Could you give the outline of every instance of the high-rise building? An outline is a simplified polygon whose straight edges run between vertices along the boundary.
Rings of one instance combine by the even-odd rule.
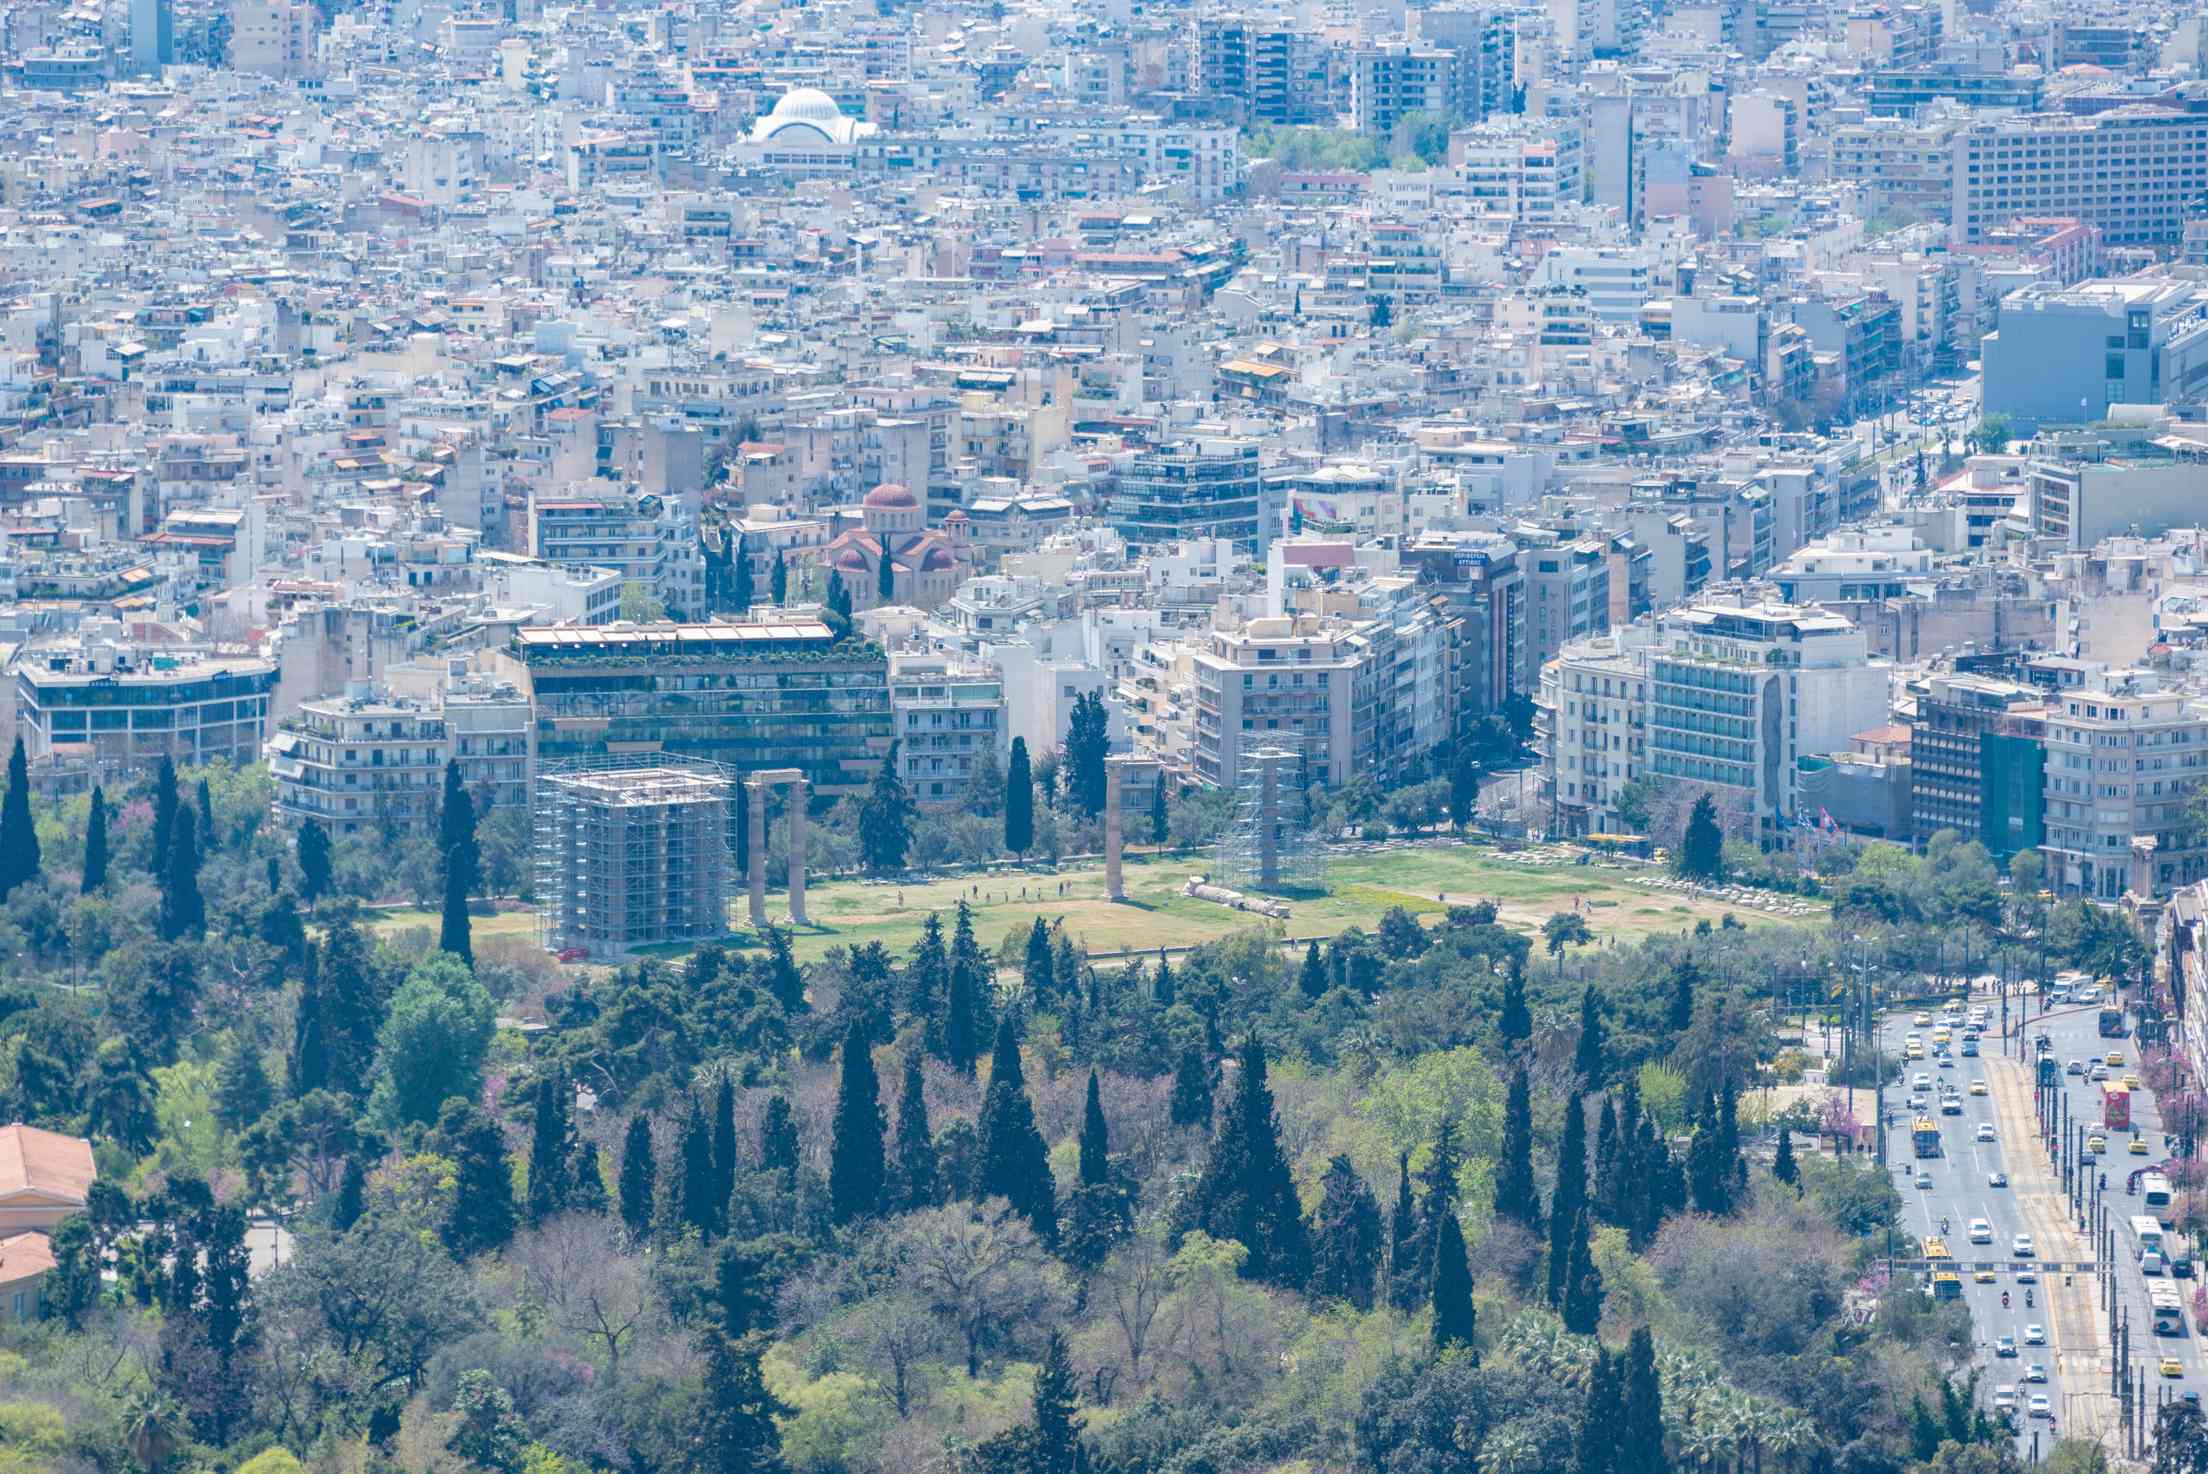
[[[174,0],[130,0],[130,61],[133,69],[141,74],[154,73],[174,61]]]
[[[1428,114],[1449,123],[1462,115],[1463,80],[1468,70],[1476,71],[1476,61],[1470,68],[1455,50],[1389,40],[1358,49],[1352,59],[1351,107],[1353,126],[1358,132],[1382,136],[1392,133],[1399,122],[1412,114]]]
[[[2133,876],[2135,840],[2150,851],[2145,868],[2151,889],[2157,895],[2202,878],[2205,851],[2185,816],[2189,797],[2208,771],[2208,706],[2180,691],[2164,689],[2152,670],[2093,672],[2082,686],[2062,691],[2046,705],[2045,749],[2047,885],[2061,896],[2113,901],[2123,896]]]
[[[1130,544],[1151,547],[1173,544],[1189,538],[1231,538],[1242,550],[1260,553],[1280,530],[1280,490],[1265,486],[1259,472],[1259,447],[1256,441],[1211,435],[1136,454],[1120,475],[1118,489],[1109,499],[1108,518]]]
[[[233,70],[281,78],[299,78],[313,70],[318,12],[310,0],[232,0],[230,58]]]
[[[2091,281],[2068,287],[2024,287],[2002,299],[1995,329],[1980,341],[1984,373],[1982,397],[1986,413],[2006,414],[2028,429],[2044,422],[2072,424],[2100,421],[2113,404],[2154,404],[2196,398],[2208,387],[2208,304],[2191,283],[2172,281]]]
[[[2086,116],[2035,113],[1977,122],[1957,133],[1953,153],[1952,237],[1957,246],[1978,245],[1989,231],[2022,216],[2069,216],[2099,227],[2107,244],[2175,248],[2181,243],[2185,221],[2208,191],[2208,113],[2135,103]]]
[[[2033,686],[1983,675],[1945,672],[1932,674],[1910,684],[1916,710],[1910,741],[1912,829],[1921,840],[1945,829],[1981,842],[2002,862],[2021,849],[2036,848],[2044,836],[2042,787],[2039,781],[2021,784],[2010,781],[2021,772],[2037,777],[2045,693]]]

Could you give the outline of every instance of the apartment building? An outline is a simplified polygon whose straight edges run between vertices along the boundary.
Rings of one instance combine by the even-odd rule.
[[[241,768],[258,760],[268,733],[270,699],[278,676],[275,662],[257,657],[208,653],[153,653],[100,646],[56,655],[34,650],[21,657],[16,676],[17,725],[30,759],[88,763],[95,772],[125,774],[151,769],[165,756],[180,768],[222,761]]]
[[[1456,51],[1398,41],[1387,41],[1357,49],[1351,57],[1351,119],[1356,132],[1387,137],[1406,116],[1426,113],[1445,121],[1462,116],[1463,64]]]
[[[1912,832],[1921,840],[1945,829],[1981,842],[2002,862],[2021,850],[2039,847],[2044,838],[2044,693],[2037,687],[1996,677],[1960,672],[1935,672],[1909,684],[1915,713],[1910,736]]]
[[[1571,641],[1543,668],[1536,705],[1536,744],[1542,760],[1542,797],[1553,831],[1574,835],[1631,829],[1616,812],[1623,791],[1643,774],[1646,758],[1649,676],[1646,658],[1657,636],[1652,626],[1620,627],[1604,635]]]
[[[741,768],[790,767],[802,769],[818,794],[857,794],[871,780],[892,736],[887,657],[874,648],[838,641],[826,625],[813,619],[794,618],[765,622],[714,624],[665,623],[608,628],[523,628],[515,634],[512,650],[524,668],[539,762],[605,754],[661,751],[731,763]]]
[[[2187,215],[2208,188],[2208,114],[2135,103],[2086,116],[2034,113],[1974,122],[1956,134],[1953,158],[1952,239],[1959,247],[1979,244],[1989,230],[2026,215],[2072,217],[2098,228],[2108,246],[2178,247]]]
[[[975,758],[984,750],[995,751],[1001,759],[1009,740],[1005,730],[1005,692],[1003,680],[993,669],[967,667],[950,656],[931,652],[901,652],[890,656],[889,682],[894,735],[899,743],[899,774],[912,801],[928,806],[960,804]]]
[[[2203,482],[2208,479],[2208,446],[2176,439],[2129,437],[2118,443],[2086,432],[2044,436],[2036,444],[2042,451],[2027,463],[2024,506],[2031,533],[2060,551],[2087,552],[2107,537],[2129,533],[2153,536],[2171,528],[2197,524],[2201,518]]]
[[[1830,134],[1830,169],[1832,178],[1857,184],[1864,212],[1871,217],[1899,215],[1922,220],[1947,220],[1953,203],[1954,136],[1961,125],[1958,119],[1942,117],[1919,122],[1905,117],[1873,117],[1837,125]]]
[[[1117,488],[1107,499],[1106,517],[1131,546],[1171,545],[1192,538],[1228,538],[1244,551],[1259,554],[1281,530],[1282,492],[1266,484],[1259,470],[1260,450],[1256,441],[1222,436],[1195,438],[1136,454],[1119,475]]]
[[[2133,876],[2135,848],[2154,896],[2202,878],[2204,852],[2185,821],[2186,800],[2208,770],[2208,705],[2179,691],[2166,689],[2152,670],[2091,672],[2082,686],[2064,691],[2048,702],[2045,725],[2046,837],[2049,887],[2061,896],[2113,901],[2123,896]]]
[[[1199,95],[1240,101],[1245,119],[1252,124],[1277,127],[1308,124],[1322,120],[1329,112],[1328,52],[1322,37],[1307,29],[1244,15],[1203,16],[1197,23],[1195,82]]]
[[[528,552],[545,562],[614,570],[626,582],[642,583],[674,613],[693,615],[705,613],[704,562],[693,523],[674,502],[656,496],[549,494],[531,494]]]
[[[1554,225],[1580,200],[1582,186],[1581,133],[1576,124],[1564,121],[1500,118],[1450,134],[1450,159],[1476,209],[1528,225]]]
[[[458,762],[463,783],[492,807],[525,804],[530,773],[530,707],[518,688],[485,685],[457,690],[430,701],[377,696],[369,682],[358,682],[344,697],[304,702],[267,743],[277,813],[293,823],[312,819],[338,835],[367,832],[430,833],[438,820],[446,762]]]
[[[2208,388],[2208,306],[2192,283],[2176,281],[2122,280],[2028,287],[2011,293],[2001,301],[1997,327],[1981,339],[1985,411],[2009,415],[2027,428],[2043,422],[2074,423],[2100,420],[2114,404],[2154,404],[2197,397]]]
[[[231,0],[230,64],[233,70],[281,78],[297,78],[308,74],[314,65],[318,10],[309,0]]]
[[[1191,758],[1194,775],[1207,784],[1232,787],[1238,780],[1246,751],[1276,746],[1305,755],[1313,781],[1326,786],[1372,769],[1377,747],[1377,704],[1384,674],[1367,640],[1313,615],[1253,619],[1238,631],[1213,631],[1193,657],[1195,712]]]

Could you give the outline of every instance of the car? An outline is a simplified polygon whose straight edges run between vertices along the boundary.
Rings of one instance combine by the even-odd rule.
[[[2126,1088],[2135,1091],[2141,1088],[2140,1078],[2134,1073],[2128,1072],[2122,1076],[2122,1082]]]
[[[1950,1093],[1943,1096],[1940,1109],[1943,1115],[1961,1115],[1963,1111],[1962,1098],[1958,1095]]]
[[[1981,1267],[1976,1269],[1973,1274],[1974,1283],[1995,1283],[1997,1278],[1995,1271],[1989,1267]]]
[[[2008,1334],[1998,1336],[1994,1345],[1994,1353],[1996,1357],[2013,1358],[2019,1355],[2015,1336]]]
[[[2028,1416],[2035,1419],[2051,1419],[2053,1415],[2050,1399],[2045,1394],[2032,1394],[2029,1400]]]
[[[1989,1188],[2004,1189],[2010,1186],[2005,1171],[1995,1171],[1989,1174],[1988,1183]]]
[[[2014,1281],[2019,1284],[2036,1284],[2038,1280],[2037,1272],[2030,1264],[2023,1264],[2016,1268],[2013,1275]]]
[[[1975,1037],[1966,1037],[1961,1047],[1961,1055],[1965,1058],[1980,1058],[1980,1051],[1978,1041]]]
[[[1915,1188],[1929,1190],[1934,1186],[1934,1181],[1928,1170],[1920,1168],[1917,1173],[1914,1182]]]
[[[2023,1334],[2023,1341],[2024,1345],[2041,1346],[2047,1344],[2046,1334],[2042,1326],[2035,1324],[2026,1324]]]
[[[559,951],[555,957],[556,962],[564,964],[587,960],[589,953],[588,948],[572,947]]]
[[[2106,1137],[2096,1134],[2091,1134],[2086,1137],[2083,1147],[2084,1152],[2090,1156],[2098,1156],[2106,1152]]]
[[[2097,1002],[2099,998],[2099,988],[2090,985],[2076,989],[2072,996],[2072,1001],[2079,1004],[2091,1004]]]
[[[2103,1064],[2096,1063],[2090,1069],[2087,1078],[2095,1083],[2104,1082],[2110,1078],[2109,1068]]]
[[[1993,1242],[1994,1234],[1990,1222],[1983,1218],[1974,1218],[1970,1223],[1968,1229],[1968,1240],[1974,1244],[1989,1244]]]
[[[1919,1072],[1912,1077],[1912,1089],[1928,1091],[1931,1087],[1931,1076],[1925,1072]]]
[[[2048,1379],[2048,1371],[2045,1363],[2035,1361],[2026,1365],[2023,1374],[2024,1381],[2031,1383],[2046,1383]]]
[[[1932,1018],[1929,1012],[1917,1012],[1912,1019],[1913,1024],[1920,1028],[1929,1028],[1932,1024]]]
[[[2160,1276],[2164,1267],[2164,1260],[2159,1251],[2152,1249],[2142,1250],[2139,1256],[2139,1266],[2143,1276]]]
[[[2036,1256],[2036,1249],[2033,1237],[2027,1233],[2015,1234],[2012,1240],[2012,1257],[2025,1258]]]
[[[2066,1074],[2072,1076],[2082,1076],[2086,1074],[2086,1067],[2082,1060],[2072,1058],[2066,1066]]]
[[[1996,1387],[1993,1396],[1993,1406],[1996,1412],[2006,1413],[2014,1411],[2016,1406],[2016,1387],[2005,1384]]]
[[[2178,1357],[2165,1355],[2159,1359],[2159,1367],[2160,1375],[2167,1378],[2175,1378],[2183,1376],[2183,1367]]]
[[[1994,1126],[1989,1122],[1980,1122],[1975,1131],[1975,1138],[1978,1142],[1985,1143],[1996,1141],[1997,1137]]]
[[[1987,1082],[1981,1078],[1970,1082],[1968,1089],[1970,1095],[1982,1097],[1988,1095],[1989,1091]]]
[[[2104,1062],[2109,1069],[2116,1069],[2123,1067],[2125,1063],[2125,1056],[2121,1051],[2111,1050],[2105,1057]]]
[[[2144,1139],[2135,1137],[2128,1143],[2127,1152],[2131,1155],[2150,1155],[2150,1150]]]
[[[1935,1058],[1934,1063],[1938,1069],[1951,1069],[1955,1067],[1954,1058],[1947,1051],[1942,1051]]]

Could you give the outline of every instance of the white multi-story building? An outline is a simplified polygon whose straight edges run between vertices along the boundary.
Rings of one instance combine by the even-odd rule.
[[[1976,246],[1990,231],[2023,216],[2069,216],[2100,228],[2107,245],[2176,247],[2193,204],[2208,187],[2208,114],[2149,105],[2128,105],[2089,115],[2030,113],[1974,123],[1954,137],[1951,216],[1955,244]]]
[[[336,834],[384,831],[426,834],[438,821],[446,761],[459,763],[463,783],[492,807],[525,804],[530,773],[530,705],[516,687],[466,681],[427,699],[376,696],[370,683],[360,682],[344,697],[305,702],[267,744],[277,812],[289,821],[315,820]]]
[[[995,671],[967,666],[949,656],[926,651],[890,655],[890,696],[894,736],[899,743],[900,775],[911,800],[922,805],[953,805],[962,802],[974,759],[986,748],[998,752],[1000,763],[1008,738],[1004,729],[1004,683]]]
[[[2045,839],[2048,885],[2060,895],[2113,901],[2124,894],[2132,878],[2134,844],[2152,845],[2145,862],[2156,895],[2202,878],[2205,852],[2197,838],[2188,839],[2185,812],[2188,797],[2208,770],[2208,703],[2162,686],[2154,671],[2127,670],[2093,673],[2081,687],[2064,691],[2047,704],[2045,718]]]

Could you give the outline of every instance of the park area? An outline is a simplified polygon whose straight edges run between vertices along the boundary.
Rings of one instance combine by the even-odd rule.
[[[1743,904],[1669,890],[1661,870],[1604,863],[1576,864],[1576,854],[1554,846],[1510,854],[1487,845],[1446,842],[1359,846],[1335,852],[1328,866],[1328,895],[1290,900],[1292,916],[1285,924],[1182,895],[1183,883],[1206,866],[1204,855],[1129,856],[1125,871],[1128,902],[1107,901],[1101,862],[1070,862],[1054,872],[1043,867],[907,881],[819,880],[807,888],[811,925],[797,930],[793,945],[799,961],[815,960],[832,948],[879,941],[900,957],[911,950],[929,911],[949,913],[962,897],[973,907],[976,935],[992,948],[1039,916],[1058,921],[1092,954],[1199,944],[1257,926],[1299,938],[1330,936],[1355,925],[1369,930],[1394,906],[1431,921],[1451,905],[1483,899],[1495,902],[1505,923],[1533,934],[1550,914],[1579,905],[1599,943],[1627,942],[1731,914],[1749,925],[1779,924],[1782,918]],[[536,919],[527,911],[513,910],[475,919],[475,941],[533,939]],[[436,916],[407,908],[380,916],[378,930],[436,929]],[[736,945],[744,944],[745,899],[740,891],[731,903]],[[769,917],[783,915],[784,896],[769,891]]]

